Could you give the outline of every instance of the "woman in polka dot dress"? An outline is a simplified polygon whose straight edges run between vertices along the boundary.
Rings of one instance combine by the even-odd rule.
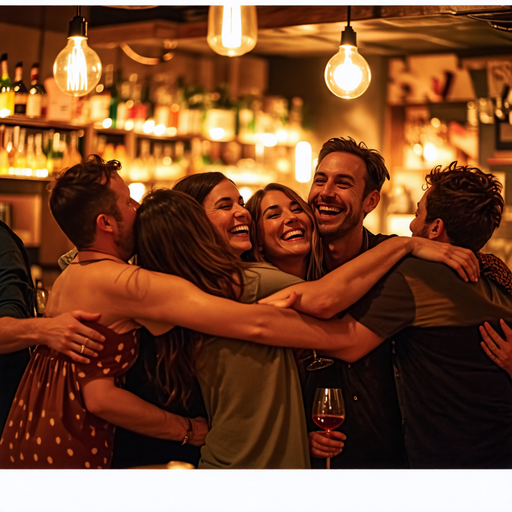
[[[86,383],[107,376],[118,381],[137,358],[137,346],[136,329],[119,335],[107,327],[97,324],[88,324],[106,336],[105,347],[98,359],[90,364],[77,364],[66,356],[44,346],[38,346],[33,355],[14,400],[0,443],[0,468],[44,469],[49,468],[83,469],[90,468],[108,468],[111,463],[114,426],[87,410],[81,390]]]

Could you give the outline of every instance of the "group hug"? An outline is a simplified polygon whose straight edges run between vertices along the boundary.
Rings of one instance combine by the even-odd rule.
[[[3,222],[0,227],[0,469],[74,469],[125,468],[184,461],[205,469],[295,469],[326,468],[326,457],[336,469],[512,469],[512,299],[512,273],[496,256],[480,252],[499,226],[504,208],[501,183],[492,175],[470,166],[437,166],[426,176],[425,191],[410,227],[412,236],[374,235],[363,226],[364,217],[377,207],[383,182],[390,178],[382,155],[349,137],[328,139],[320,151],[307,202],[291,188],[273,182],[244,201],[235,183],[217,171],[186,176],[169,189],[154,189],[137,204],[119,173],[122,163],[93,156],[62,172],[51,185],[49,208],[60,227],[76,248],[58,261],[63,270],[54,283],[43,318],[33,318],[34,292],[24,245]],[[347,420],[330,434],[318,431],[311,418],[314,393],[318,387],[342,388]],[[314,352],[335,362],[330,367],[308,371]]]

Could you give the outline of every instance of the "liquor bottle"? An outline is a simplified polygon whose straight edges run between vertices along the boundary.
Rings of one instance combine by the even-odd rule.
[[[36,157],[34,145],[34,135],[30,133],[27,137],[26,161],[27,167],[33,171],[37,169],[36,161]]]
[[[111,128],[117,128],[117,112],[119,97],[116,84],[114,80],[114,76],[113,65],[110,64],[106,66],[105,86],[110,95],[109,108],[109,117],[112,121]]]
[[[103,123],[105,119],[109,118],[110,95],[106,89],[104,84],[101,83],[96,86],[95,91],[91,96],[89,100],[89,113],[90,121],[95,122]]]
[[[12,166],[14,154],[13,133],[13,128],[11,127],[7,127],[5,131],[5,137],[4,141],[5,147],[7,154],[8,169],[10,169]]]
[[[8,174],[9,164],[8,159],[8,155],[7,151],[5,147],[5,125],[1,125],[0,128],[0,175],[4,175]]]
[[[42,146],[43,138],[42,133],[37,133],[34,138],[35,142],[35,159],[36,163],[35,165],[36,175],[38,175],[38,170],[41,176],[48,175],[47,164],[47,158],[43,150]]]
[[[13,162],[13,168],[25,171],[27,168],[27,155],[25,142],[26,134],[26,129],[22,128],[19,132],[17,139],[17,143],[16,148],[14,155]]]
[[[23,63],[19,61],[16,65],[15,74],[15,81],[13,85],[14,95],[14,114],[20,114],[25,115],[26,113],[28,90],[23,81]]]
[[[14,113],[14,95],[13,84],[9,76],[8,71],[8,66],[7,53],[3,53],[0,59],[0,63],[1,71],[2,75],[0,83],[0,117],[5,117]]]
[[[76,131],[72,131],[70,135],[70,140],[69,144],[67,157],[68,157],[66,164],[67,167],[71,167],[82,162],[82,156],[78,150],[78,135]]]
[[[39,63],[33,63],[30,74],[30,87],[28,92],[26,114],[29,117],[45,117],[46,113],[45,110],[46,100],[46,91],[42,83],[39,82]]]

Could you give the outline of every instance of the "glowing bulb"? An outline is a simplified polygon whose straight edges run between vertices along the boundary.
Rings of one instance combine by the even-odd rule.
[[[209,134],[210,132],[210,137],[214,140],[220,140],[224,137],[225,133],[225,132],[223,128],[211,128]]]
[[[164,134],[166,131],[166,126],[163,124],[159,124],[155,126],[154,130],[154,134],[158,136],[164,135]]]
[[[265,147],[272,147],[277,145],[278,141],[278,140],[275,134],[271,133],[265,133],[261,135],[261,141]]]
[[[326,83],[330,91],[337,96],[342,98],[349,99],[357,98],[363,94],[369,86],[371,79],[371,74],[369,66],[365,59],[358,53],[357,47],[349,45],[341,45],[337,54],[330,59],[325,70],[325,77]]]
[[[424,157],[427,161],[432,161],[436,159],[437,155],[437,151],[436,146],[432,143],[426,143],[424,147],[423,153]]]
[[[90,48],[87,43],[87,24],[84,18],[76,15],[70,23],[68,42],[65,48],[60,52],[55,60],[53,68],[53,73],[56,83],[60,90],[69,95],[76,96],[85,96],[95,88],[101,78],[102,68],[101,62],[96,52]]]
[[[257,39],[257,18],[255,6],[242,6],[235,4],[224,5],[210,6],[209,10],[207,43],[218,54],[231,57],[240,56],[250,51],[255,47]]]
[[[112,127],[113,122],[111,118],[107,118],[103,120],[102,125],[103,128],[107,129]]]
[[[146,191],[146,187],[143,183],[136,182],[132,183],[128,186],[128,187],[130,191],[130,197],[134,199],[135,201],[140,202]]]
[[[145,121],[142,127],[142,131],[146,134],[150,134],[154,131],[155,125],[155,124],[154,120],[150,119],[150,120]]]
[[[244,202],[247,202],[253,194],[253,190],[251,188],[247,187],[241,187],[239,190],[240,194],[243,198]]]
[[[295,176],[296,180],[300,183],[307,183],[311,180],[312,172],[312,150],[311,146],[308,142],[302,141],[296,145],[295,152]]]

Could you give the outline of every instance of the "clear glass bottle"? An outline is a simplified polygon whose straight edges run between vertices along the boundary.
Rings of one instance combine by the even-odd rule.
[[[26,162],[27,168],[32,170],[32,174],[37,168],[36,161],[36,157],[34,143],[34,135],[30,133],[27,137],[26,154]]]
[[[19,134],[16,149],[14,154],[13,163],[13,168],[17,169],[21,174],[26,174],[27,164],[27,154],[25,142],[26,136],[26,128],[21,128]]]
[[[9,164],[8,159],[8,155],[7,151],[5,147],[5,125],[0,125],[0,175],[4,175],[8,174]]]
[[[43,150],[43,137],[42,133],[37,133],[34,138],[35,144],[35,166],[36,174],[44,175],[44,174],[48,175],[47,158],[45,153]]]

